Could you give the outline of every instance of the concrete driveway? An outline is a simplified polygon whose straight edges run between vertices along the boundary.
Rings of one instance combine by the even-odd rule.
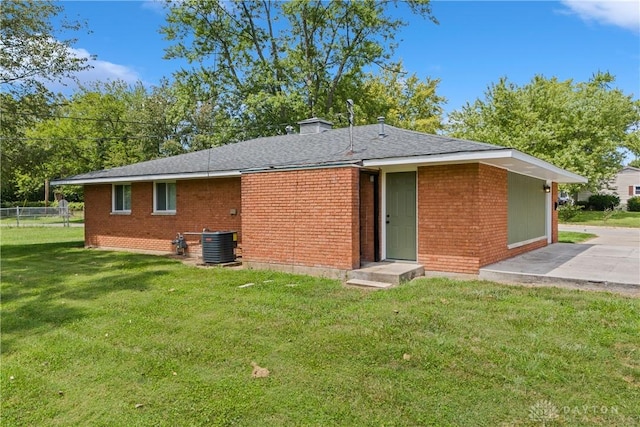
[[[640,297],[640,229],[586,226],[576,226],[562,225],[558,228],[562,231],[575,231],[596,234],[598,237],[579,244],[570,244],[558,243],[506,260],[485,267],[480,270],[479,278],[488,280],[535,284],[552,284],[579,289],[606,290]]]

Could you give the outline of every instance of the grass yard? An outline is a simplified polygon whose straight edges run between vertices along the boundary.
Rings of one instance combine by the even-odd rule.
[[[348,288],[336,281],[281,273],[192,267],[168,258],[82,249],[82,229],[2,228],[1,416],[2,426],[52,426],[301,425],[575,426],[640,426],[640,300],[610,294],[498,285],[490,282],[421,279],[382,292]],[[269,369],[269,378],[252,378],[252,360]]]
[[[580,211],[576,216],[569,221],[564,221],[563,224],[589,225],[596,226],[627,227],[636,228],[640,228],[640,212],[619,211],[607,212],[607,213],[599,211]]]
[[[558,243],[580,243],[591,239],[597,237],[597,234],[579,232],[567,231],[558,231]]]

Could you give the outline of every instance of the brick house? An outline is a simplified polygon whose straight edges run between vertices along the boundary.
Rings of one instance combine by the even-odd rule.
[[[238,230],[243,262],[248,267],[279,269],[339,277],[369,261],[400,260],[422,264],[426,270],[477,274],[479,268],[557,241],[557,214],[554,204],[558,183],[587,182],[581,177],[514,149],[400,129],[383,123],[333,130],[330,123],[316,118],[300,122],[300,133],[255,139],[205,150],[56,180],[53,184],[83,184],[85,193],[85,246],[168,252],[174,250],[171,242],[177,233],[206,230]]]

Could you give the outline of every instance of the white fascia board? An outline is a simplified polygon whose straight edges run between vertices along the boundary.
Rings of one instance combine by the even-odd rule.
[[[240,171],[224,171],[220,172],[201,172],[193,173],[171,174],[163,174],[147,175],[133,176],[111,177],[92,178],[82,179],[69,179],[53,180],[50,185],[76,185],[99,184],[126,182],[164,181],[192,179],[213,178],[236,177],[241,176]]]
[[[378,167],[408,165],[445,164],[467,163],[474,162],[484,163],[511,170],[503,164],[491,162],[501,160],[512,159],[540,169],[551,174],[556,177],[555,181],[566,183],[585,183],[589,181],[586,178],[553,165],[545,161],[523,153],[517,150],[505,148],[501,149],[481,151],[453,153],[423,156],[402,157],[394,158],[364,160],[363,167]],[[513,172],[529,174],[531,171],[513,168]]]
[[[363,166],[368,167],[379,167],[401,165],[438,163],[455,162],[464,162],[481,161],[489,159],[506,158],[512,157],[508,149],[503,149],[505,150],[470,152],[451,153],[421,156],[402,157],[379,159],[363,160]]]

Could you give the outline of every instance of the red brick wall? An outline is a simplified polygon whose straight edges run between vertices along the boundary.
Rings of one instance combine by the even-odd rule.
[[[112,214],[112,188],[111,184],[85,186],[85,245],[90,246],[165,251],[174,251],[171,242],[178,232],[200,232],[205,228],[212,230],[234,230],[241,231],[241,201],[240,178],[222,178],[218,179],[176,181],[176,215],[153,215],[153,182],[132,183],[131,215]],[[237,215],[231,215],[231,209],[236,209]]]
[[[479,189],[476,208],[479,213],[478,241],[479,267],[493,263],[505,258],[508,241],[507,217],[508,213],[507,198],[507,171],[502,169],[478,163]]]
[[[478,164],[467,164],[463,165],[449,165],[422,167],[418,168],[418,262],[428,270],[464,272],[477,272],[479,254],[477,241],[479,225],[477,209],[473,206],[477,203],[478,193]]]
[[[507,249],[507,170],[477,163],[473,164],[431,166],[418,168],[418,262],[425,266],[426,270],[458,272],[476,274],[481,267],[547,245],[546,240],[532,243],[518,248]],[[557,231],[557,223],[553,227]]]
[[[355,167],[321,169],[243,174],[242,179],[243,239],[243,260],[250,262],[316,267],[325,267],[348,270],[359,267],[359,171]]]
[[[360,250],[361,262],[374,262],[376,257],[375,250],[376,246],[375,239],[375,222],[376,218],[374,205],[374,201],[376,185],[371,181],[371,177],[377,178],[377,174],[362,172],[360,175]]]

